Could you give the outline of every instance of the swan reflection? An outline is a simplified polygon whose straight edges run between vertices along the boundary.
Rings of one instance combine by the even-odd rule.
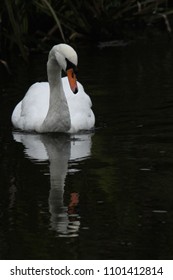
[[[37,134],[27,134],[19,132],[14,132],[13,135],[14,140],[23,144],[25,148],[24,151],[26,157],[33,161],[37,163],[42,162],[49,161],[50,183],[50,189],[48,201],[50,214],[50,228],[58,233],[58,236],[69,237],[73,237],[78,236],[78,233],[80,225],[80,217],[76,210],[79,202],[79,194],[75,192],[70,194],[70,201],[68,206],[64,206],[64,192],[65,180],[68,173],[74,173],[78,171],[77,167],[79,161],[84,160],[91,156],[91,140],[92,134],[64,135],[66,134],[51,135],[47,134],[43,135]]]

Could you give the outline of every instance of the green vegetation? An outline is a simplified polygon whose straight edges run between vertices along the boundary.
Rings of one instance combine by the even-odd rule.
[[[50,40],[56,42],[68,42],[78,40],[85,40],[95,42],[124,39],[128,40],[146,30],[163,30],[171,34],[172,30],[173,14],[173,5],[172,1],[166,0],[107,0],[90,0],[86,1],[82,0],[33,0],[29,1],[25,0],[5,0],[0,2],[0,39],[1,43],[0,48],[1,54],[6,50],[18,49],[25,60],[30,50],[43,48]]]

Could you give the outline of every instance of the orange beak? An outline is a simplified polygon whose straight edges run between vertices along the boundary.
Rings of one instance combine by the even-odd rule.
[[[72,92],[76,94],[78,92],[77,81],[76,76],[74,72],[73,68],[71,68],[67,70],[67,75],[71,90],[72,90]]]

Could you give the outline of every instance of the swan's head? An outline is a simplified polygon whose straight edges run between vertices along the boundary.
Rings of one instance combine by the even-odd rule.
[[[74,49],[70,46],[66,44],[58,44],[60,45],[55,45],[51,50],[49,54],[49,58],[53,55],[61,68],[62,69],[67,73],[68,78],[71,90],[74,92],[72,93],[77,93],[78,91],[77,82],[76,78],[75,71],[77,67],[78,59],[77,54]]]

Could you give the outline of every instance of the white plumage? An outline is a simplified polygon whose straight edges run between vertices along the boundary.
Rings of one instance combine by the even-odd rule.
[[[95,117],[91,108],[92,105],[90,97],[86,94],[82,85],[78,82],[70,87],[69,83],[70,81],[67,77],[61,78],[61,71],[63,70],[68,72],[68,61],[75,66],[77,65],[77,54],[71,47],[65,44],[61,44],[53,47],[49,54],[47,66],[48,82],[35,83],[30,87],[22,101],[19,102],[15,108],[12,115],[12,122],[15,128],[25,131],[34,131],[39,133],[48,132],[62,132],[75,133],[81,130],[89,130],[93,128],[95,123]],[[76,75],[73,72],[72,75],[73,83]],[[78,87],[78,91],[75,95],[72,91],[76,92]]]

